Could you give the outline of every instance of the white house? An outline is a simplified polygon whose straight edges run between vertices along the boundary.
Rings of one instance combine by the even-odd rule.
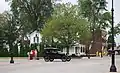
[[[77,43],[75,45],[69,48],[69,55],[76,54],[74,55],[80,56],[81,55],[85,55],[86,48],[85,50],[85,45]],[[64,53],[68,53],[66,52],[67,50],[67,48],[64,48],[63,51]]]
[[[85,45],[77,43],[75,45],[70,48],[69,49],[69,53],[70,55],[74,54],[79,56],[80,55],[84,55],[85,53]],[[39,31],[36,31],[32,32],[29,36],[30,44],[39,43],[43,41],[41,39],[42,37]],[[65,48],[64,47],[63,52],[66,53],[67,49]]]
[[[32,32],[29,36],[30,44],[39,43],[43,41],[41,39],[42,37],[39,31],[36,31]]]

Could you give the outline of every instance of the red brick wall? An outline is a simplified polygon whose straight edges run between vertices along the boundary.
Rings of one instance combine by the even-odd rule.
[[[100,52],[102,48],[102,41],[103,43],[101,35],[101,31],[96,31],[95,34],[94,39],[94,43],[93,41],[92,46],[90,50],[90,54],[96,54],[97,50],[98,51]],[[98,32],[99,32],[99,33],[98,34]]]

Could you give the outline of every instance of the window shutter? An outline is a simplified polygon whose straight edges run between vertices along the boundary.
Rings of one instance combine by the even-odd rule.
[[[35,37],[33,39],[35,44]]]

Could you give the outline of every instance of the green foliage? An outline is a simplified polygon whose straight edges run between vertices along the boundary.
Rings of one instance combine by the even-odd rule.
[[[118,23],[114,28],[114,32],[115,36],[119,34],[120,34],[120,23]]]
[[[101,15],[99,21],[98,20],[99,26],[98,24],[99,28],[100,28],[104,29],[109,28],[111,27],[112,19],[111,13],[110,12],[106,12],[102,14]]]
[[[0,15],[2,15],[1,20],[0,26],[1,24],[0,29],[0,33],[1,31],[0,36],[1,37],[3,38],[1,39],[0,40],[2,41],[6,41],[4,43],[8,44],[10,48],[10,52],[13,51],[13,47],[14,49],[13,44],[18,37],[19,33],[18,32],[19,29],[17,27],[18,25],[13,16],[13,15],[7,12],[5,12]],[[2,50],[2,47],[1,48]],[[4,48],[4,50],[5,50],[5,49]]]
[[[91,25],[90,24],[91,31],[93,34],[93,39],[92,40],[94,41],[95,34],[94,36],[96,30],[101,29],[99,30],[105,29],[103,30],[110,29],[108,32],[109,36],[108,39],[108,43],[112,43],[112,39],[111,34],[112,34],[111,29],[112,28],[111,25],[112,21],[112,17],[111,12],[108,12],[106,8],[107,7],[107,3],[106,0],[78,0],[78,4],[80,11],[79,13],[82,14],[83,17],[87,18]],[[114,28],[114,36],[115,36],[120,33],[119,28],[119,24],[117,24]]]
[[[90,30],[87,28],[89,28],[89,24],[85,19],[80,17],[81,16],[78,16],[77,10],[77,6],[75,6],[71,4],[67,3],[68,4],[59,4],[55,7],[52,18],[48,21],[46,26],[45,27],[42,31],[42,34],[45,40],[46,43],[46,40],[48,44],[50,44],[57,41],[59,43],[61,43],[65,45],[65,47],[69,46],[69,47],[73,45],[75,42],[73,41],[79,41],[77,42],[84,41],[88,41],[91,36]]]
[[[16,43],[13,48],[14,56],[17,57],[19,56],[18,51],[18,45]]]
[[[118,23],[118,24],[114,26],[114,36],[116,36],[120,34],[120,23]],[[108,34],[111,35],[112,33],[111,29],[109,29]],[[112,26],[109,27],[112,28]]]
[[[8,52],[7,48],[0,48],[0,57],[8,57],[9,56],[9,52]]]
[[[42,30],[41,29],[44,25],[46,21],[51,15],[52,11],[53,11],[52,4],[51,0],[12,0],[10,1],[9,1],[11,9],[11,11],[9,12],[5,12],[2,14],[0,14],[0,37],[5,37],[8,39],[5,39],[6,43],[9,44],[10,49],[10,53],[12,50],[12,52],[16,52],[15,54],[17,57],[17,51],[18,49],[14,47],[15,44],[14,43],[20,35],[22,35],[22,39],[19,40],[22,40],[22,44],[24,40],[23,38],[27,35],[25,34],[27,34],[34,31],[35,30],[40,30],[38,29]],[[27,50],[26,49],[22,49],[23,47],[21,48],[21,54],[27,54],[26,53]],[[2,40],[4,39],[0,40],[0,41],[4,41]],[[0,45],[4,45],[2,44],[0,43]],[[21,45],[23,46],[23,44]],[[25,52],[23,52],[24,50]],[[24,55],[22,55],[20,55],[22,56]]]
[[[90,41],[91,37],[91,31],[93,35],[96,31],[96,30],[110,28],[111,30],[111,24],[112,20],[111,13],[107,11],[106,10],[107,3],[106,0],[78,0],[78,5],[73,5],[69,3],[64,4],[56,3],[55,4],[55,0],[11,0],[10,2],[11,12],[5,12],[2,14],[0,14],[0,37],[4,37],[7,39],[3,40],[4,39],[0,40],[1,42],[5,42],[4,41],[9,44],[11,50],[15,52],[15,56],[19,55],[18,54],[18,50],[17,45],[15,46],[13,46],[14,43],[19,36],[22,35],[22,39],[24,37],[31,32],[32,32],[35,30],[42,30],[41,35],[42,33],[43,38],[41,39],[43,40],[40,49],[43,50],[44,46],[45,45],[49,47],[50,45],[54,47],[58,47],[60,48],[67,47],[67,48],[71,46],[76,42],[85,42]],[[30,48],[28,45],[24,47],[23,48],[24,44],[21,44],[21,47],[20,56],[26,56],[27,51],[28,51],[32,48],[36,48],[34,44],[34,46]],[[120,33],[120,27],[119,29],[120,24],[119,24],[115,26],[114,34],[115,36]],[[5,49],[3,49],[3,43],[0,43],[0,52],[7,52],[7,50]],[[112,41],[111,38],[111,31],[109,31],[108,34],[110,34],[108,39],[108,43]],[[41,28],[45,27],[44,28],[44,29]]]
[[[80,11],[79,13],[83,15],[83,17],[87,18],[90,23],[91,23],[90,28],[91,26],[91,31],[92,31],[99,28],[104,29],[108,28],[110,24],[111,20],[111,16],[110,12],[106,12],[107,3],[106,0],[78,0],[78,4]]]
[[[108,48],[106,49],[110,49],[112,47],[112,43],[113,39],[112,41],[112,37],[111,33],[108,37],[108,42],[107,40],[108,46],[107,45]],[[116,46],[115,39],[114,41],[114,46]]]
[[[98,37],[102,38],[101,32],[100,34],[99,32],[103,30],[109,29],[110,28],[111,30],[111,25],[112,19],[111,12],[108,12],[106,8],[107,7],[107,3],[106,0],[78,0],[79,11],[79,15],[80,14],[84,17],[82,18],[86,18],[90,24],[90,30],[92,34],[92,38],[91,41],[95,42],[96,41],[98,40],[95,40],[95,36],[96,38],[99,34],[101,36]],[[92,49],[93,48],[94,48],[95,43],[93,43]],[[96,30],[101,30],[99,31]],[[98,34],[96,34],[97,32]]]
[[[51,0],[12,0],[11,3],[11,10],[13,13],[13,14],[19,23],[23,25],[21,27],[24,32],[24,33],[31,32],[35,30],[41,29],[42,28],[44,24],[47,19],[48,18],[50,17],[53,10],[52,5],[52,4]]]

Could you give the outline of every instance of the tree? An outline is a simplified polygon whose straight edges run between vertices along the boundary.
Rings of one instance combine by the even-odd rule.
[[[3,48],[4,39],[3,36],[4,38],[4,33],[2,29],[3,29],[3,27],[5,20],[3,14],[0,14],[0,55],[2,55],[4,49]]]
[[[37,30],[43,27],[44,24],[47,19],[48,18],[50,17],[53,9],[52,8],[52,4],[51,0],[12,0],[11,3],[11,10],[13,13],[13,14],[18,21],[22,24],[24,24],[23,30],[24,29],[26,29],[26,27],[29,27],[29,31],[32,31]]]
[[[19,36],[19,31],[17,31],[21,28],[16,27],[20,24],[16,21],[15,20],[15,19],[13,15],[9,13],[5,12],[7,13],[4,13],[5,16],[7,21],[4,25],[5,35],[6,38],[7,36],[7,41],[9,45],[10,49],[10,51],[13,51],[13,47],[16,40]]]
[[[107,42],[108,44],[108,48],[109,50],[112,46],[112,33],[111,29],[108,31],[108,36],[109,34]],[[114,35],[115,37],[120,34],[120,26],[119,22],[116,26],[115,24],[114,31]],[[116,43],[114,39],[114,43],[116,47]],[[111,28],[111,26],[109,27]]]
[[[108,28],[108,23],[105,22],[108,22],[111,18],[110,17],[110,13],[109,12],[105,12],[105,13],[102,11],[106,11],[106,5],[107,7],[106,3],[107,4],[106,0],[78,0],[79,11],[81,11],[78,13],[83,15],[83,17],[87,18],[87,19],[90,23],[91,24],[90,27],[93,34],[94,34],[94,31],[99,28],[101,29],[104,28],[104,30],[107,26]]]
[[[19,25],[17,27],[20,29],[18,30],[19,36],[19,40],[22,46],[26,45],[24,43],[24,38],[27,38],[27,41],[29,41],[29,39],[27,35],[28,35],[32,32],[36,30],[41,31],[41,30],[43,27],[48,18],[51,17],[52,11],[53,11],[53,7],[52,7],[53,5],[51,0],[12,0],[8,1],[10,4],[11,10],[12,16],[13,14],[14,20],[16,23],[17,21]]]
[[[8,51],[13,52],[13,48],[15,44],[15,42],[19,35],[19,31],[18,33],[19,28],[17,26],[19,25],[15,20],[12,14],[11,14],[6,11],[7,12],[2,13],[1,16],[2,16],[1,19],[2,19],[0,24],[1,26],[0,27],[1,35],[0,36],[3,38],[1,40],[3,41],[4,39],[4,43],[8,44],[10,49],[10,50]],[[5,50],[5,49],[4,48],[4,50]]]
[[[8,52],[6,48],[4,48],[4,43],[6,43],[5,39],[6,40],[5,34],[4,30],[5,32],[4,27],[4,26],[7,20],[6,19],[3,13],[1,13],[0,16],[0,55],[3,56],[7,56],[8,55],[7,52]],[[5,53],[7,54],[4,54]]]
[[[52,1],[50,0],[10,0],[9,3],[10,3],[11,11],[15,19],[13,20],[19,22],[20,25],[17,27],[21,28],[19,30],[20,35],[22,36],[21,41],[22,44],[24,40],[24,37],[28,38],[26,39],[29,40],[27,35],[28,35],[32,32],[36,30],[39,30],[40,31],[43,27],[46,21],[51,15],[53,10],[52,5]]]
[[[112,19],[111,14],[111,13],[107,11],[106,6],[107,8],[107,4],[106,0],[78,0],[79,12],[80,10],[79,14],[82,14],[83,17],[87,19],[90,24],[90,29],[92,34],[92,38],[91,41],[93,41],[92,48],[93,49],[97,49],[95,47],[97,39],[94,39],[98,37],[102,38],[102,30],[106,30],[106,28],[109,28],[111,24]],[[102,44],[102,41],[101,42]]]
[[[78,16],[77,11],[77,6],[73,5],[69,3],[65,4],[58,4],[54,9],[54,11],[52,17],[48,22],[46,26],[43,30],[42,33],[43,37],[46,37],[48,40],[52,42],[53,39],[53,43],[55,41],[59,41],[57,42],[64,44],[63,46],[67,48],[67,53],[69,53],[69,48],[77,42],[81,43],[79,42],[84,41],[88,41],[90,37],[90,33],[91,34],[88,28],[89,28],[88,25],[89,25],[87,21],[83,18],[80,18],[80,16]]]

